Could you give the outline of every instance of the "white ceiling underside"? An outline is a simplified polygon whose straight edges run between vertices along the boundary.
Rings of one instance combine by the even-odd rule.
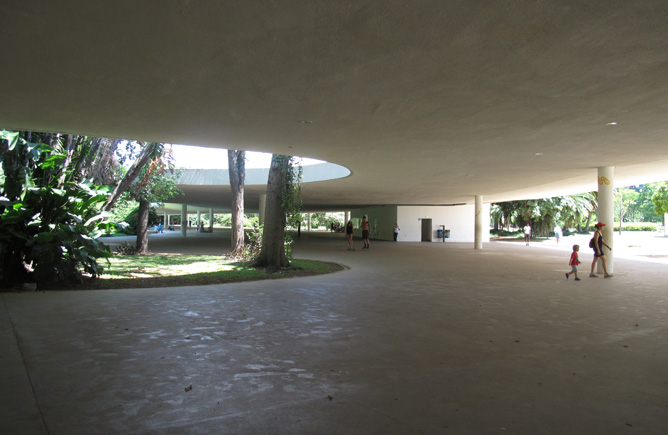
[[[303,190],[305,209],[344,209],[376,204],[437,204],[472,203],[476,194],[491,202],[596,190],[596,167],[615,166],[616,186],[668,179],[668,3],[664,0],[624,1],[471,1],[215,1],[136,1],[128,2],[3,0],[0,4],[0,54],[0,128],[82,134],[288,154],[319,159],[345,166],[352,174],[342,179],[305,184]],[[196,202],[201,206],[229,205],[229,194],[201,191]],[[253,188],[247,200],[258,201]]]

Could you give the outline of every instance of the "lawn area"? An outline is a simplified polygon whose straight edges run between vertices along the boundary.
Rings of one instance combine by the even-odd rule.
[[[108,266],[105,261],[99,261],[104,267],[104,273],[97,279],[87,279],[83,284],[56,285],[46,288],[40,287],[45,290],[110,289],[188,286],[227,283],[258,280],[287,278],[325,274],[345,269],[337,264],[306,260],[291,260],[291,268],[271,274],[263,270],[250,267],[248,263],[228,260],[220,256],[204,255],[155,254],[153,255],[116,255],[111,258]]]

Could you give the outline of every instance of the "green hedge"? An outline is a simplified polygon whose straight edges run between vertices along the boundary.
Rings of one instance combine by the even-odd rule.
[[[625,222],[622,226],[622,231],[658,231],[659,229],[658,224],[649,222]],[[615,222],[614,227],[614,231],[619,231],[619,222]],[[590,231],[595,231],[594,223],[590,227]]]

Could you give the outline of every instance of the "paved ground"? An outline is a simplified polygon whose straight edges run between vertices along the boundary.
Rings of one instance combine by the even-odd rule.
[[[341,262],[351,269],[326,276],[184,288],[0,294],[0,332],[2,375],[0,410],[3,434],[297,434],[664,434],[668,432],[668,268],[661,258],[645,261],[622,258],[620,243],[614,279],[565,280],[569,245],[490,243],[475,251],[470,244],[373,242],[371,251],[347,252],[341,235],[305,236],[295,245],[296,256]],[[223,238],[215,234],[191,234],[185,240],[172,235],[151,236],[151,250],[167,252],[222,252]],[[592,259],[588,249],[582,249],[585,266]]]

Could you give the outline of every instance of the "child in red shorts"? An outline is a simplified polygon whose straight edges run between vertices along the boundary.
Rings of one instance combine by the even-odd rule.
[[[575,244],[577,245],[573,245],[573,251],[570,258],[569,263],[571,267],[572,271],[565,274],[567,279],[569,278],[570,274],[574,274],[576,282],[580,280],[577,275],[578,270],[578,266],[580,263],[578,253],[579,249],[579,245]]]

